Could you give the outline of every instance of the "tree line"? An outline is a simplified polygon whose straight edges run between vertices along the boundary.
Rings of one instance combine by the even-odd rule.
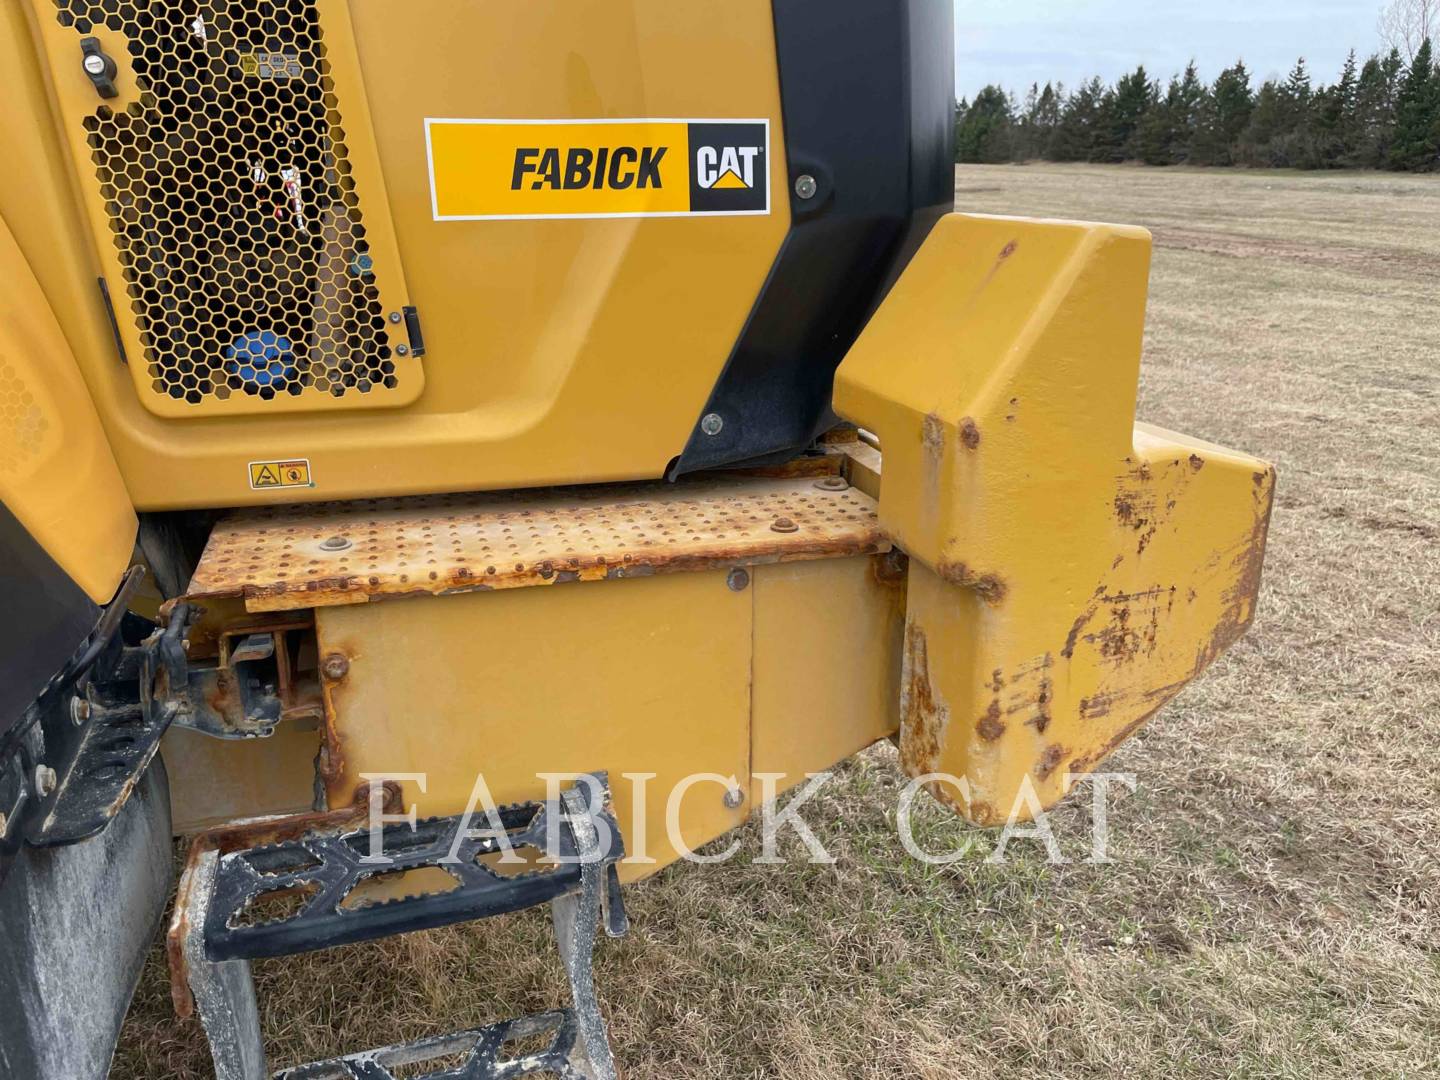
[[[1374,55],[1361,64],[1352,50],[1336,83],[1316,86],[1303,57],[1284,80],[1266,80],[1256,89],[1243,61],[1223,71],[1212,84],[1200,81],[1194,62],[1163,86],[1141,67],[1108,86],[1097,76],[1069,92],[1059,83],[1032,86],[1022,103],[996,85],[984,87],[971,102],[959,101],[956,114],[957,161],[1003,163],[1033,160],[1116,163],[1134,161],[1159,166],[1184,164],[1312,169],[1357,168],[1440,171],[1440,69],[1431,41],[1426,39],[1407,64],[1398,48]]]

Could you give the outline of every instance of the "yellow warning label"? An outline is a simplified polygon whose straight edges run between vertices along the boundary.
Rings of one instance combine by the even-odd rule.
[[[309,461],[305,459],[249,463],[250,486],[256,490],[301,487],[313,487],[311,468]]]
[[[557,218],[747,215],[769,214],[769,123],[765,120],[599,120],[525,121],[429,119],[426,123],[434,217],[438,221]]]

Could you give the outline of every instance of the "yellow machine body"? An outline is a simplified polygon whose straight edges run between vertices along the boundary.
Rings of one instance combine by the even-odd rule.
[[[207,609],[191,656],[226,663],[236,634],[271,633],[289,649],[281,732],[259,743],[214,744],[187,730],[170,735],[179,826],[193,831],[245,814],[302,810],[318,788],[332,806],[347,804],[368,773],[429,773],[404,793],[430,814],[463,809],[482,769],[499,799],[532,798],[538,771],[655,772],[658,801],[642,814],[658,866],[679,853],[662,828],[666,786],[686,774],[734,777],[741,802],[697,789],[684,800],[684,847],[713,839],[745,817],[758,773],[785,773],[782,789],[897,730],[912,775],[950,774],[932,789],[977,824],[1004,820],[1029,782],[1046,806],[1161,707],[1250,624],[1275,477],[1261,461],[1134,422],[1150,241],[1141,229],[949,215],[934,227],[838,371],[835,410],[876,437],[788,468],[743,472],[702,497],[657,480],[685,444],[793,226],[772,5],[764,0],[580,0],[561,6],[430,0],[409,4],[307,0],[305,32],[324,40],[303,62],[248,41],[241,25],[192,13],[165,25],[82,17],[56,0],[25,0],[0,12],[0,130],[12,157],[0,180],[0,257],[11,315],[0,328],[0,402],[6,407],[4,500],[97,602],[120,580],[140,511],[243,508],[217,527],[188,595]],[[324,95],[312,132],[337,201],[301,210],[270,159],[213,183],[266,190],[265,212],[323,239],[305,258],[304,294],[276,293],[273,305],[321,328],[352,320],[377,366],[291,386],[254,383],[255,348],[298,349],[215,321],[209,382],[188,382],[156,341],[161,322],[181,340],[214,313],[159,301],[137,281],[156,254],[137,240],[134,200],[175,197],[177,220],[200,212],[183,184],[165,185],[162,128],[134,131],[184,96],[136,77],[157,55],[198,70],[286,80],[308,71]],[[683,141],[696,124],[749,124],[765,144],[709,179],[719,189],[765,186],[764,208],[713,214],[675,193],[604,192],[602,169],[574,204],[535,180],[562,160],[523,146],[553,128],[594,156],[606,139]],[[227,139],[253,118],[220,81],[180,139]],[[116,59],[115,96],[102,106],[78,59],[83,38]],[[855,517],[815,525],[816,500],[843,490]],[[639,500],[662,516],[620,529],[603,517]],[[514,160],[515,185],[498,195],[468,184]],[[459,525],[445,493],[515,491],[465,507]],[[211,220],[220,274],[237,221]],[[645,480],[641,493],[543,486]],[[114,324],[97,301],[96,278],[109,282]],[[687,184],[704,158],[677,152]],[[663,518],[691,493],[690,517]],[[422,495],[413,505],[356,501]],[[408,317],[423,319],[424,356]]]
[[[384,330],[375,330],[398,384],[337,396],[315,385],[268,399],[190,386],[156,365],[116,241],[130,223],[126,199],[157,198],[173,181],[160,171],[125,180],[130,143],[118,141],[164,93],[143,96],[135,79],[132,46],[161,34],[157,54],[178,71],[230,54],[257,55],[241,29],[210,28],[203,44],[192,36],[193,4],[146,4],[170,17],[166,25],[63,21],[56,0],[22,0],[3,11],[0,82],[12,104],[0,125],[12,154],[0,188],[0,212],[26,223],[18,238],[67,330],[137,508],[167,510],[658,477],[687,441],[791,225],[788,200],[775,197],[766,214],[533,218],[486,221],[434,219],[426,120],[641,120],[659,136],[677,121],[741,120],[769,125],[768,174],[753,181],[781,194],[789,189],[770,0],[745,0],[719,8],[702,0],[580,0],[568,4],[498,5],[477,0],[425,0],[404,5],[313,0],[324,43],[323,145],[340,154],[355,208],[312,209],[310,225],[339,253],[354,224],[364,226]],[[302,304],[321,324],[345,311],[349,257],[321,268]],[[214,115],[194,120],[188,139],[221,143],[265,119],[228,102],[220,83]],[[79,42],[93,35],[118,65],[117,99],[102,103],[81,67]],[[175,322],[223,358],[237,332],[207,324],[199,302]],[[182,188],[199,182],[190,173],[175,196],[174,222],[222,231],[243,227],[243,219],[210,221]],[[405,325],[388,320],[414,305],[423,326],[425,356],[398,357]],[[251,464],[305,462],[296,484],[256,485]],[[121,364],[94,285],[100,275],[109,283],[128,367]],[[205,283],[243,295],[251,278],[220,266]],[[225,197],[242,202],[249,172],[232,169]],[[96,133],[100,104],[122,118]]]
[[[97,605],[110,602],[132,555],[138,522],[111,450],[60,326],[4,220],[0,218],[0,381],[0,501],[68,577]]]

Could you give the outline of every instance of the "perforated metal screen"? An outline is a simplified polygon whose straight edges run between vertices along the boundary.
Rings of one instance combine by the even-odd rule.
[[[317,4],[310,0],[54,0],[58,22],[75,30],[78,42],[102,29],[121,35],[140,98],[115,108],[101,102],[84,120],[86,141],[126,288],[114,296],[118,319],[133,318],[146,372],[152,393],[197,407],[219,401],[232,413],[300,397],[379,406],[420,373],[395,354],[406,335],[382,303],[380,278],[388,271],[372,253]]]

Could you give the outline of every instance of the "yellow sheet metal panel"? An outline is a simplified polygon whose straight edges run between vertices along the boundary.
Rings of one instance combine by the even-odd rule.
[[[44,296],[4,220],[0,219],[0,372],[0,499],[48,554],[96,603],[109,603],[128,565],[134,546],[138,524],[118,468],[67,343]]]
[[[804,782],[808,773],[824,771],[895,732],[904,621],[904,572],[892,555],[757,567],[752,577],[755,594],[752,772],[785,775],[776,787],[782,791]]]
[[[767,121],[770,127],[769,191],[787,190],[771,7],[767,0],[745,0],[719,8],[702,0],[580,0],[560,6],[436,0],[399,4],[318,0],[343,127],[367,226],[392,224],[399,260],[383,292],[386,311],[407,298],[420,308],[427,346],[424,391],[411,406],[354,411],[340,400],[323,415],[277,415],[273,408],[242,417],[156,415],[142,402],[138,372],[119,369],[94,286],[110,231],[88,158],[66,170],[60,146],[75,146],[78,109],[102,105],[81,70],[75,28],[59,26],[54,0],[29,0],[30,35],[0,47],[33,54],[0,72],[0,86],[29,104],[14,181],[0,180],[0,213],[20,206],[53,220],[24,241],[44,262],[44,277],[103,416],[136,505],[146,510],[239,505],[656,477],[684,445],[789,228],[788,200],[776,199],[769,215],[602,220],[435,221],[424,132],[426,118],[553,120],[626,119]],[[253,485],[251,463],[305,461],[315,487]],[[124,69],[128,50],[122,29],[98,28]],[[34,49],[45,42],[47,88],[35,69]],[[377,281],[386,261],[384,236],[377,236]],[[49,110],[57,116],[50,133],[32,119]],[[289,405],[309,407],[308,390]],[[186,8],[182,36],[196,15]],[[46,252],[47,235],[64,241]]]
[[[918,563],[911,572],[902,712],[902,757],[912,775],[943,771],[969,780],[972,802],[959,808],[976,822],[991,823],[1007,815],[1026,775],[1047,805],[1062,796],[1065,773],[1089,770],[1242,633],[1252,619],[1273,492],[1274,470],[1252,457],[1134,423],[1149,257],[1148,233],[1123,227],[952,215],[941,222],[838,373],[836,409],[879,436],[885,457],[880,503],[881,525]],[[958,803],[953,788],[936,792]]]
[[[752,590],[732,591],[724,571],[320,609],[316,614],[322,665],[330,676],[327,693],[332,735],[326,768],[330,805],[348,805],[364,773],[426,772],[426,791],[406,781],[405,798],[425,816],[463,813],[480,773],[500,804],[544,796],[540,773],[610,771],[618,819],[633,850],[637,840],[634,789],[621,773],[654,773],[643,821],[653,865],[625,867],[629,879],[649,874],[677,857],[664,824],[669,794],[686,776],[707,773],[736,778],[742,790],[748,788]],[[700,782],[679,803],[680,836],[693,849],[743,822],[747,806],[727,807],[724,787]]]
[[[315,759],[322,740],[315,724],[281,724],[272,737],[260,740],[222,741],[190,730],[171,728],[161,746],[170,782],[172,824],[176,835],[189,835],[240,819],[300,813],[312,810],[315,796]]]

